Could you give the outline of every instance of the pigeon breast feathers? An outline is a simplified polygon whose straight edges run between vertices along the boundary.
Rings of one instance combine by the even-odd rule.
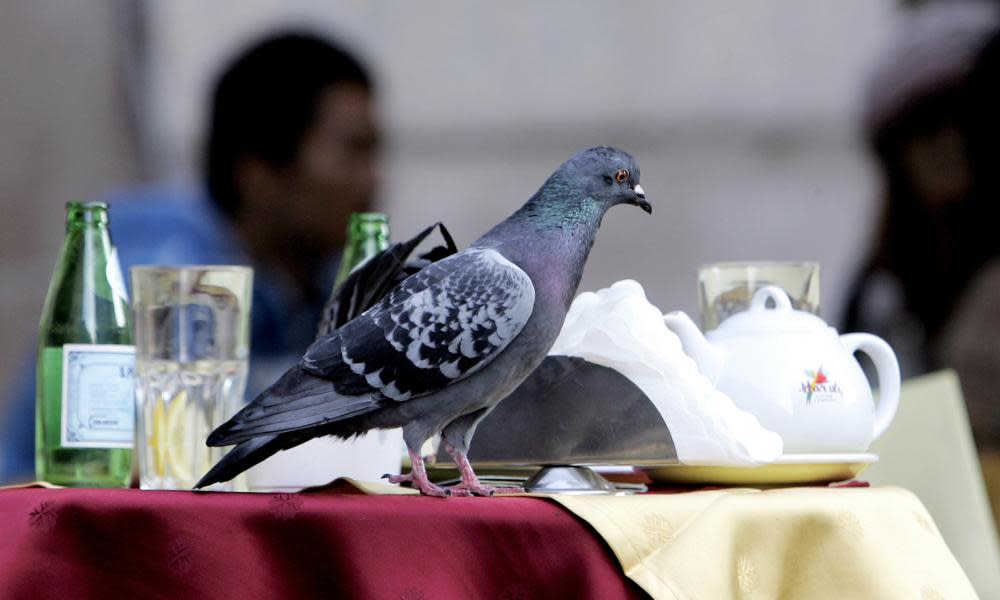
[[[407,279],[369,310],[345,325],[335,334],[314,343],[300,361],[300,367],[310,374],[344,383],[337,386],[340,393],[358,393],[359,378],[383,397],[399,401],[432,393],[468,376],[487,364],[516,337],[530,317],[534,303],[535,292],[529,276],[495,250],[473,247],[431,265]]]

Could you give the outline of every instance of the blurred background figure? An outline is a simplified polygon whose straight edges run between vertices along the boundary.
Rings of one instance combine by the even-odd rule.
[[[112,237],[125,273],[134,264],[247,264],[254,267],[251,360],[246,394],[252,397],[293,364],[313,339],[324,303],[332,285],[351,212],[371,210],[377,182],[376,154],[380,134],[375,112],[372,79],[361,63],[348,52],[316,35],[291,32],[269,36],[241,52],[219,75],[212,94],[204,156],[203,184],[154,186],[124,190],[110,195]],[[26,369],[6,404],[5,430],[0,434],[7,478],[30,478],[33,462],[34,389],[33,371]]]
[[[883,177],[884,200],[873,254],[856,279],[847,304],[844,330],[875,332],[891,344],[899,358],[904,378],[948,367],[955,367],[962,383],[975,439],[981,454],[996,514],[1000,514],[1000,480],[996,457],[1000,455],[1000,344],[995,340],[1000,332],[1000,235],[996,234],[1000,215],[1000,12],[996,4],[977,2],[931,2],[915,10],[870,79],[865,123],[869,140]]]
[[[266,38],[241,53],[219,76],[212,95],[205,147],[202,185],[130,190],[112,196],[112,235],[125,269],[134,264],[251,264],[255,275],[252,319],[252,369],[265,378],[284,371],[312,340],[323,304],[331,289],[350,213],[371,210],[376,188],[379,127],[375,116],[372,79],[355,57],[320,37],[299,33],[285,33]]]
[[[996,7],[985,3],[933,2],[916,11],[872,76],[867,104],[866,129],[883,176],[884,200],[872,256],[859,275],[849,297],[844,330],[875,332],[889,342],[899,356],[904,379],[953,364],[943,344],[957,306],[976,275],[1000,252],[1000,238],[995,232],[1000,203],[996,195],[997,141],[985,132],[995,126],[997,105],[985,102],[986,81],[997,81],[997,65],[983,52],[1000,26]],[[998,366],[1000,362],[1000,346],[996,346]]]

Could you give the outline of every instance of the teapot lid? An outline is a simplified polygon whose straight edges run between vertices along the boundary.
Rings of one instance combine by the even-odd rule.
[[[717,334],[758,333],[765,332],[816,332],[825,330],[829,327],[822,319],[808,312],[794,309],[786,292],[779,287],[771,285],[758,289],[753,295],[748,310],[733,315],[721,323],[716,330]],[[774,303],[773,307],[766,306],[769,299]]]

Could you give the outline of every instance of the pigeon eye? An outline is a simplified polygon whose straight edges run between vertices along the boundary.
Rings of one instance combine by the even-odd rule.
[[[620,169],[615,175],[615,180],[619,183],[625,182],[629,178],[630,174],[628,170],[624,169]]]

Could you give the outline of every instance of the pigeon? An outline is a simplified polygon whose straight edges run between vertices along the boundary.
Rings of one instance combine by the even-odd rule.
[[[581,151],[562,164],[521,208],[462,251],[433,262],[405,279],[367,310],[311,344],[297,364],[207,438],[208,446],[236,445],[197,482],[195,489],[228,480],[279,451],[327,434],[346,439],[374,429],[401,428],[411,463],[410,473],[389,478],[392,483],[408,482],[427,496],[493,495],[496,490],[479,482],[466,454],[478,423],[543,361],[559,333],[604,214],[612,205],[629,204],[653,212],[641,186],[639,166],[630,154],[606,145]],[[459,469],[461,482],[447,489],[430,482],[420,450],[425,441],[436,433]]]

